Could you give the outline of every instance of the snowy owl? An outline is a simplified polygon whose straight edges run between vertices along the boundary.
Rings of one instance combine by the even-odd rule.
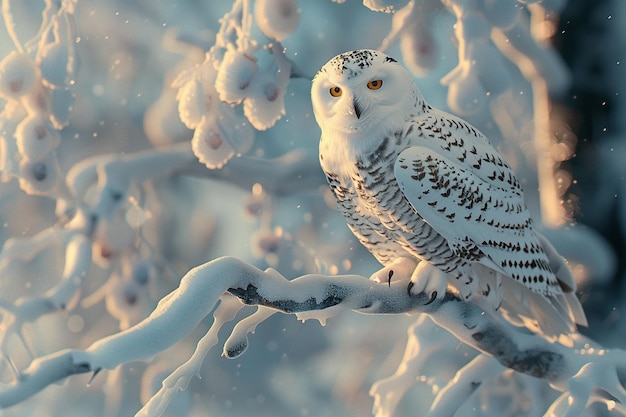
[[[338,55],[325,64],[314,77],[311,91],[314,114],[322,132],[319,148],[319,160],[340,209],[353,233],[384,267],[371,278],[380,282],[406,278],[410,294],[428,293],[432,301],[450,291],[479,303],[482,307],[500,311],[511,323],[539,332],[553,341],[574,331],[576,323],[586,325],[584,312],[574,293],[575,283],[565,262],[546,239],[533,230],[531,217],[525,205],[522,191],[513,171],[481,132],[463,120],[428,105],[409,74],[396,60],[378,51],[358,50]]]

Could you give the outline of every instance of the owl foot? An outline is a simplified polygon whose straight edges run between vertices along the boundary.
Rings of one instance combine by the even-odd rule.
[[[390,285],[392,279],[397,280],[401,280],[409,281],[417,265],[417,261],[413,259],[404,257],[397,258],[390,264],[381,269],[370,276],[370,280],[379,283],[387,283]]]
[[[430,300],[425,304],[427,305],[438,299],[442,299],[444,297],[448,283],[447,274],[443,272],[428,262],[420,262],[414,270],[407,288],[408,295],[430,294]]]

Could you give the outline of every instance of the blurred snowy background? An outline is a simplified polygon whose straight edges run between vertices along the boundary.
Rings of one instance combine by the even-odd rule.
[[[428,102],[460,115],[482,130],[511,162],[525,186],[529,206],[558,250],[571,261],[591,327],[582,331],[607,347],[624,347],[625,320],[620,316],[626,307],[626,172],[625,115],[626,4],[621,0],[479,0],[359,0],[107,1],[3,0],[0,28],[0,245],[0,383],[9,383],[33,358],[68,347],[80,348],[142,320],[190,268],[223,255],[237,256],[261,268],[272,266],[289,278],[310,272],[370,274],[377,267],[374,259],[357,243],[334,208],[317,161],[318,128],[312,114],[309,93],[311,76],[332,56],[350,49],[383,48],[412,71]],[[316,322],[299,323],[293,316],[275,315],[260,325],[243,357],[227,361],[216,348],[207,356],[200,376],[167,409],[170,416],[372,416],[371,384],[393,373],[402,357],[413,316],[377,317],[343,314],[322,327]],[[188,357],[211,323],[210,316],[190,337],[146,363],[132,363],[97,376],[88,388],[89,375],[73,377],[61,386],[51,386],[22,404],[1,412],[1,416],[130,416],[157,390],[162,379]],[[432,354],[421,383],[409,388],[395,415],[422,415],[433,400],[432,387],[451,377],[472,352],[441,332],[450,349]],[[550,397],[521,377],[465,411],[463,415],[534,415]],[[507,413],[496,397],[517,393],[518,407]],[[156,158],[155,148],[163,150],[163,159]],[[588,415],[604,415],[593,408]]]

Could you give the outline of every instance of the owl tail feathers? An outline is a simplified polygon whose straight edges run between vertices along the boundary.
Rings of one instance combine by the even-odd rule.
[[[567,306],[568,311],[570,316],[576,324],[586,327],[588,326],[587,318],[580,302],[576,296],[574,292],[569,292],[559,296],[563,298],[562,304]]]
[[[573,315],[570,311],[568,300],[565,294],[551,295],[544,295],[533,291],[524,285],[490,268],[480,264],[474,264],[471,271],[475,278],[473,282],[480,282],[481,297],[470,297],[480,306],[488,311],[498,310],[505,320],[517,327],[522,327],[540,335],[551,342],[558,341],[567,346],[572,346],[573,342],[567,335],[576,331]]]
[[[550,342],[559,342],[565,346],[572,347],[574,342],[571,336],[576,331],[575,318],[575,310],[570,307],[573,303],[570,297],[574,297],[575,301],[579,304],[573,293],[553,295],[544,295],[533,291],[513,280],[509,279],[503,281],[503,297],[500,311],[505,319],[515,326],[524,327],[540,335]]]
[[[557,279],[564,293],[554,302],[566,311],[571,320],[578,324],[586,327],[588,324],[584,311],[578,299],[575,294],[576,284],[572,273],[565,259],[561,256],[547,239],[542,234],[536,233],[539,239],[549,260],[550,266]]]

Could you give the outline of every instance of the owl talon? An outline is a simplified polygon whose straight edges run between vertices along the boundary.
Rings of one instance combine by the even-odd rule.
[[[400,257],[393,260],[392,262],[370,276],[370,280],[379,283],[387,283],[390,287],[392,278],[395,280],[408,281],[411,277],[414,270],[417,264],[417,261],[411,258],[404,257]]]
[[[433,291],[431,294],[431,299],[430,297],[429,301],[424,304],[426,306],[432,304],[437,298],[438,293],[437,291]]]
[[[407,287],[407,292],[410,297],[412,294],[411,290],[414,286],[415,285],[413,281],[410,281]]]
[[[437,299],[441,299],[445,294],[447,286],[447,274],[441,271],[433,265],[427,262],[420,262],[414,271],[411,277],[411,282],[408,288],[411,294],[429,294],[430,298],[426,305],[430,304]]]

